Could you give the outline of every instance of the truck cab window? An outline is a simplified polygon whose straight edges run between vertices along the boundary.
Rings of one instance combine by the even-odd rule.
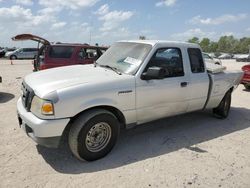
[[[182,59],[181,50],[177,48],[160,48],[162,49],[158,49],[149,62],[145,70],[145,73],[149,67],[159,67],[165,69],[167,74],[166,75],[165,77],[173,77],[184,76],[183,62]]]
[[[203,60],[201,50],[197,48],[188,48],[188,52],[191,68],[192,73],[200,73],[205,72],[205,69]]]

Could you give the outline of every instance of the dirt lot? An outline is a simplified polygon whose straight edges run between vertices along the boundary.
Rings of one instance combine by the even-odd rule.
[[[231,111],[229,117],[225,120],[216,119],[209,112],[196,112],[162,120],[144,125],[122,132],[118,144],[108,156],[95,162],[81,162],[74,158],[69,151],[67,146],[61,149],[50,149],[38,146],[19,129],[16,114],[16,102],[20,94],[20,85],[24,76],[32,71],[31,61],[14,61],[14,66],[7,60],[0,60],[0,74],[3,78],[3,82],[0,87],[0,187],[124,187],[246,187],[250,187],[250,92],[244,90],[241,84],[233,94]],[[240,69],[243,64],[232,61],[224,61],[223,64],[230,70]]]

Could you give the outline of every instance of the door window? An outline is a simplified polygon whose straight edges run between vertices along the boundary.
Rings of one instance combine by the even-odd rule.
[[[189,48],[188,51],[189,58],[190,62],[191,68],[192,73],[201,73],[205,72],[205,69],[203,60],[201,50],[198,48]]]
[[[65,58],[67,59],[71,58],[72,54],[74,50],[74,47],[66,46],[52,46],[50,49],[49,53],[49,57],[54,58]]]
[[[149,62],[144,72],[146,72],[149,67],[157,67],[165,69],[166,74],[165,77],[175,77],[184,76],[183,62],[182,57],[181,50],[178,48],[160,48],[162,49],[158,49]]]
[[[23,51],[24,52],[29,52],[29,49],[28,48],[24,48]]]

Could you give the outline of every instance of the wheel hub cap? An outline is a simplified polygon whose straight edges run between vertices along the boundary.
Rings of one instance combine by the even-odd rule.
[[[105,122],[100,122],[102,123],[98,123],[92,126],[87,134],[85,141],[85,144],[87,148],[90,152],[97,152],[105,148],[109,142],[111,137],[111,129],[110,125]]]

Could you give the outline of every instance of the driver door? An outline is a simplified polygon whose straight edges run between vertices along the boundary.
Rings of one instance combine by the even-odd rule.
[[[188,103],[187,99],[188,85],[189,79],[187,75],[184,70],[182,54],[180,48],[162,48],[157,50],[149,62],[144,71],[145,73],[149,67],[159,67],[165,69],[167,74],[163,79],[141,80],[143,79],[138,78],[137,83],[136,99],[137,115],[137,122],[142,123],[154,120],[165,117],[179,114],[187,112]]]

